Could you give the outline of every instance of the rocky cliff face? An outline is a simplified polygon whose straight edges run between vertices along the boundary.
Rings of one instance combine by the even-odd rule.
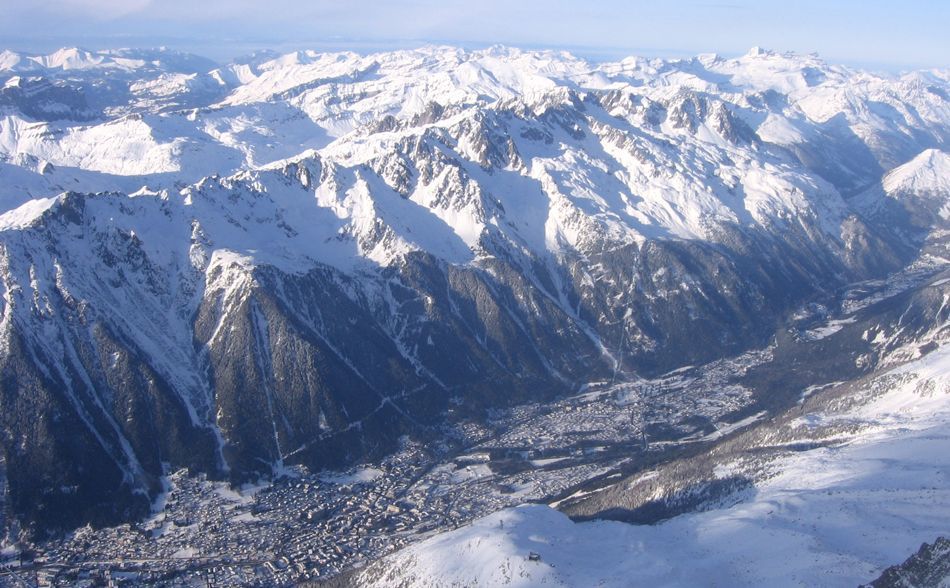
[[[878,578],[866,586],[874,588],[887,588],[907,586],[921,587],[945,585],[950,574],[950,540],[939,536],[933,543],[923,543],[918,551],[901,564],[890,567]]]

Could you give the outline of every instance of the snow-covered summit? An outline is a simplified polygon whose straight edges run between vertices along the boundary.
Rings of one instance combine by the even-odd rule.
[[[929,149],[922,152],[912,160],[888,173],[882,181],[885,192],[894,195],[917,195],[942,194],[945,198],[950,192],[950,154],[940,149]]]
[[[197,56],[166,48],[148,49],[120,49],[93,51],[77,47],[65,47],[48,54],[34,54],[17,52],[6,50],[0,52],[0,72],[29,73],[40,73],[71,72],[89,70],[117,70],[126,72],[143,71],[151,69],[194,73],[206,71],[215,64],[211,61]]]

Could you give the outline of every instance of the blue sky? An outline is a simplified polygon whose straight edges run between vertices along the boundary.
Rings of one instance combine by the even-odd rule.
[[[950,0],[757,0],[401,0],[0,0],[0,47],[43,52],[65,45],[92,48],[165,45],[223,60],[258,49],[290,50],[298,48],[371,50],[434,43],[452,43],[472,47],[500,43],[530,48],[562,48],[591,58],[614,58],[626,55],[679,56],[708,52],[730,55],[745,53],[751,46],[818,53],[830,61],[888,69],[950,66]]]

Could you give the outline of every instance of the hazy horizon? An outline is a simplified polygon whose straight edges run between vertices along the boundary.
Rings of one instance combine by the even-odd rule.
[[[605,1],[594,5],[573,0],[510,3],[488,0],[477,5],[451,1],[413,0],[396,4],[373,0],[355,6],[327,0],[305,3],[294,0],[253,1],[208,0],[199,6],[186,5],[182,0],[40,0],[27,6],[15,0],[0,0],[5,19],[0,24],[0,46],[20,51],[46,53],[61,47],[78,46],[93,49],[166,46],[223,62],[260,50],[351,50],[363,53],[445,43],[471,49],[499,44],[527,49],[561,49],[591,60],[614,60],[625,56],[684,57],[705,53],[736,56],[756,45],[781,52],[817,53],[830,62],[890,71],[947,67],[950,45],[942,25],[950,20],[950,7],[942,3],[919,0],[905,3],[898,11],[885,2],[845,0],[830,4],[809,0],[796,3],[698,0],[663,3]]]

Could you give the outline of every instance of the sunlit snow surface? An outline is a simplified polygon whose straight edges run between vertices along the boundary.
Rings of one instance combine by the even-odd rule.
[[[819,425],[823,419],[844,419],[861,425],[858,431],[841,438],[834,446],[805,451],[778,459],[770,468],[777,475],[756,484],[735,506],[682,515],[651,527],[604,521],[577,523],[545,505],[528,505],[495,513],[463,528],[434,537],[391,558],[373,585],[388,586],[410,579],[420,585],[609,586],[854,586],[875,579],[885,567],[902,561],[926,542],[950,531],[950,347],[946,347],[892,372],[904,382],[864,406],[833,415],[805,415],[803,425]],[[540,561],[528,560],[531,552],[541,555]]]
[[[790,218],[817,218],[820,229],[836,236],[847,207],[839,190],[789,156],[784,147],[856,139],[888,170],[919,153],[922,146],[940,145],[949,116],[946,72],[936,71],[886,77],[832,65],[814,57],[755,50],[735,60],[706,55],[687,60],[630,58],[614,63],[592,63],[561,52],[494,48],[473,52],[445,46],[374,54],[299,52],[253,58],[217,68],[195,57],[168,51],[86,51],[68,48],[47,56],[0,52],[0,84],[14,96],[44,90],[48,82],[69,82],[76,103],[54,105],[75,118],[40,120],[11,103],[0,108],[0,210],[10,210],[33,198],[53,196],[67,190],[135,192],[145,186],[174,202],[186,186],[209,176],[227,178],[228,189],[254,187],[275,200],[266,215],[240,211],[258,222],[282,215],[310,249],[288,261],[286,251],[308,249],[281,237],[239,252],[259,262],[310,268],[312,259],[350,270],[356,257],[384,266],[406,251],[423,249],[451,262],[469,262],[487,233],[498,232],[533,253],[584,248],[593,232],[627,244],[653,238],[715,239],[718,226],[780,226]],[[946,153],[931,150],[914,165],[890,176],[885,191],[894,183],[929,190],[946,168]],[[300,190],[269,184],[266,170],[279,170],[295,160],[312,165],[316,174]],[[392,230],[393,250],[336,246],[344,239],[372,235],[382,225]],[[919,145],[889,148],[910,129],[920,134]],[[841,182],[865,184],[842,173]]]

